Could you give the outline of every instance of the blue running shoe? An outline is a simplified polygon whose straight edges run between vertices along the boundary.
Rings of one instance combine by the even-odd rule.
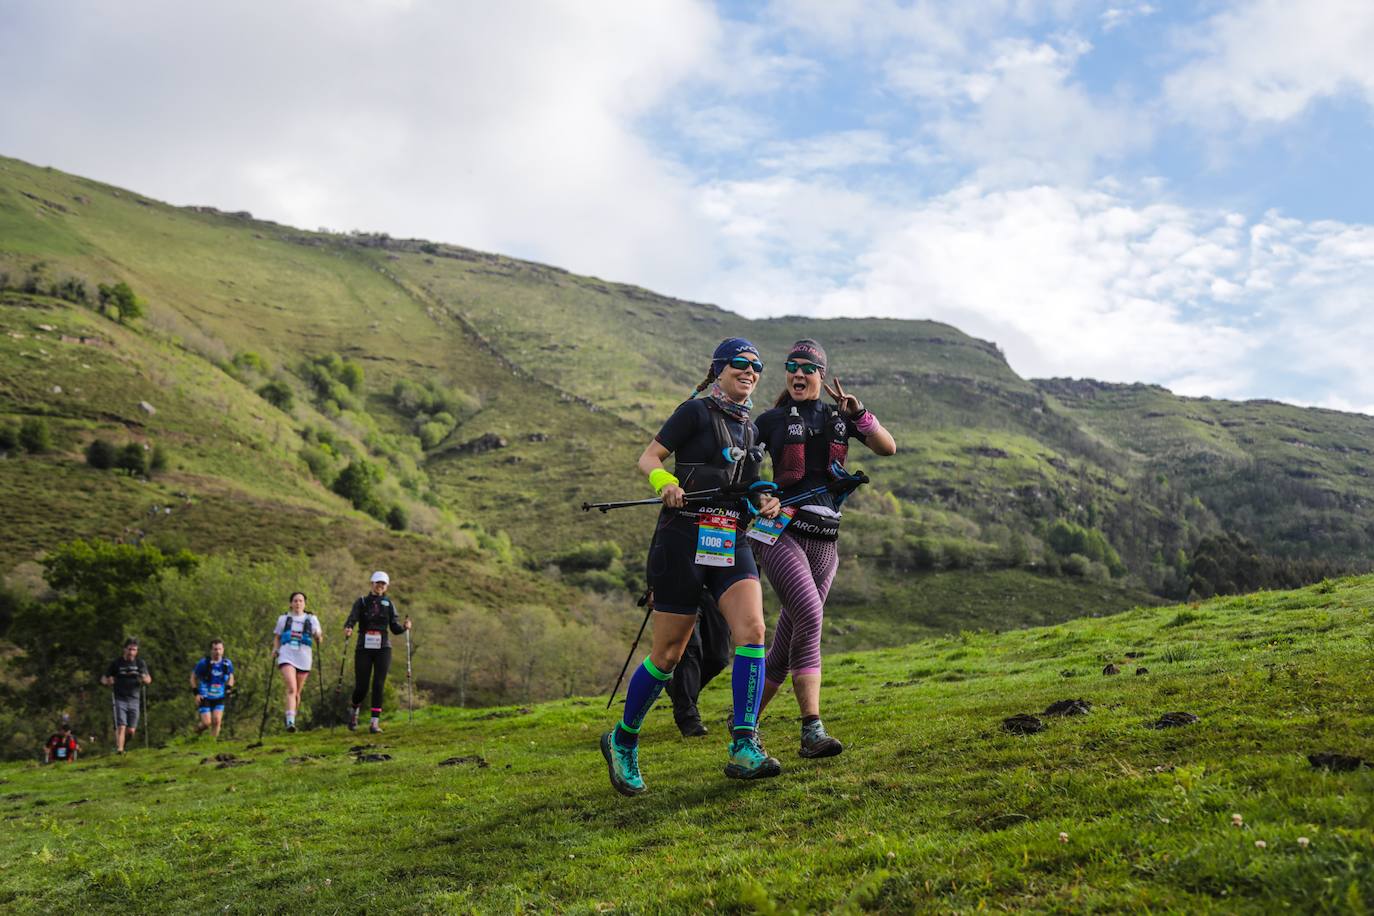
[[[610,780],[613,787],[620,794],[631,797],[641,794],[645,791],[645,785],[640,774],[637,759],[637,747],[623,747],[614,741],[614,732],[608,732],[601,737],[601,749],[608,766]]]
[[[778,760],[766,754],[756,732],[746,736],[733,738],[729,747],[729,761],[723,771],[728,778],[749,780],[775,777],[781,773],[781,766]]]

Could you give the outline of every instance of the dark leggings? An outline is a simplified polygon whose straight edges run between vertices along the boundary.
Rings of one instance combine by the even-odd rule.
[[[391,662],[392,648],[387,646],[377,649],[360,649],[355,652],[355,686],[352,696],[352,706],[359,707],[367,691],[368,682],[370,677],[372,686],[371,691],[372,709],[381,709],[384,686]]]

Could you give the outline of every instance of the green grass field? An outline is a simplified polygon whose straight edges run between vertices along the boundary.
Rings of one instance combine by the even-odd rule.
[[[14,763],[0,767],[0,906],[16,914],[66,910],[162,912],[890,912],[1365,912],[1374,899],[1374,771],[1330,772],[1310,767],[1306,754],[1329,751],[1374,758],[1368,669],[1374,577],[1335,580],[1292,593],[1263,593],[1001,634],[975,632],[826,660],[827,726],[849,746],[839,759],[803,762],[795,754],[795,708],[784,695],[764,718],[763,737],[785,765],[782,777],[760,784],[735,784],[721,777],[722,740],[681,741],[663,704],[646,723],[641,758],[650,792],[629,800],[611,792],[595,742],[614,719],[596,698],[496,710],[423,709],[411,724],[393,710],[387,732],[374,741],[342,730],[270,735],[265,746],[192,740],[118,759],[95,755],[67,769]],[[1039,735],[1008,735],[999,722],[1070,697],[1092,702],[1087,716],[1051,719]],[[729,704],[728,684],[719,681],[702,696],[708,720],[717,723]],[[1198,723],[1160,731],[1146,727],[1165,712],[1197,714]],[[382,763],[355,762],[349,747],[393,757]],[[216,753],[232,754],[241,765],[218,767]],[[1108,662],[1124,666],[1115,678],[1100,673]],[[482,759],[440,767],[453,756]]]

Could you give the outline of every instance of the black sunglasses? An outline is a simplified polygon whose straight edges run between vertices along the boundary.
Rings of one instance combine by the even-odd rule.
[[[761,361],[751,360],[746,357],[740,356],[736,356],[727,362],[730,367],[740,371],[751,369],[757,374],[761,374],[764,369],[764,365]]]
[[[784,363],[784,368],[787,373],[793,373],[800,370],[803,374],[809,376],[822,371],[822,366],[812,363],[801,363],[795,360],[789,360]]]

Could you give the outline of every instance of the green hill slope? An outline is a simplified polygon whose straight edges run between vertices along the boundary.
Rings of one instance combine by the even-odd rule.
[[[697,379],[696,351],[708,351],[727,313],[683,303],[533,265],[426,243],[304,232],[234,214],[170,207],[118,188],[5,159],[0,162],[0,272],[7,276],[0,347],[0,418],[46,417],[57,433],[57,451],[0,462],[0,491],[31,495],[33,507],[0,537],[11,568],[76,535],[148,536],[203,552],[349,547],[360,564],[390,563],[425,605],[466,600],[470,581],[493,583],[479,603],[488,608],[527,602],[547,584],[554,607],[576,599],[547,573],[550,561],[581,542],[616,541],[626,559],[596,583],[636,582],[652,512],[605,516],[574,511],[581,501],[643,492],[633,462],[655,423]],[[985,561],[1008,532],[988,532],[959,502],[980,505],[985,520],[1015,501],[1012,488],[1060,475],[1023,423],[997,439],[1007,459],[968,459],[984,432],[959,428],[956,415],[973,418],[983,399],[950,405],[932,395],[934,372],[1024,399],[1039,396],[1007,368],[994,347],[931,323],[854,322],[848,333],[869,338],[863,371],[916,361],[924,374],[904,389],[871,385],[870,403],[898,423],[905,415],[944,416],[942,428],[907,437],[898,460],[868,465],[883,488],[908,497],[902,508],[875,498],[867,525],[863,500],[856,501],[855,544],[855,581],[880,581],[892,614],[876,613],[859,592],[841,589],[834,616],[855,618],[827,635],[838,646],[878,645],[949,626],[995,626],[1121,609],[1149,599],[1138,583],[1047,579]],[[96,436],[163,444],[174,455],[172,471],[148,484],[96,474],[79,466],[81,451]],[[394,535],[323,486],[355,458],[387,471],[386,498],[410,515],[411,536]],[[429,441],[419,437],[428,414],[408,415],[394,396],[398,383],[452,392],[452,414]],[[147,318],[124,327],[96,313],[95,287],[123,279],[146,301]],[[357,392],[321,391],[309,363],[333,355],[361,366],[364,381]],[[494,315],[513,328],[531,322],[567,341],[526,346],[485,321]],[[529,569],[489,566],[502,552],[487,535],[504,531],[529,559]],[[941,557],[928,571],[909,565],[910,540],[932,537]],[[267,382],[284,387],[294,402],[282,410],[255,393]],[[774,348],[798,329],[781,321],[758,326]],[[50,295],[68,281],[85,285],[87,304]],[[625,308],[642,309],[663,327],[630,321]],[[632,360],[594,349],[608,342],[634,351]],[[1028,585],[1031,604],[1004,600]],[[475,555],[455,569],[454,553]]]
[[[975,911],[1362,912],[1374,895],[1374,771],[1331,772],[1310,767],[1305,755],[1326,751],[1374,758],[1366,675],[1374,578],[1337,580],[1296,592],[1259,594],[1003,634],[977,633],[829,660],[826,721],[849,745],[841,758],[807,762],[795,757],[793,708],[785,702],[769,711],[762,733],[786,766],[782,777],[760,784],[733,784],[720,776],[721,741],[680,741],[663,707],[646,722],[642,758],[650,793],[629,801],[610,791],[595,741],[613,718],[596,700],[485,712],[431,708],[372,742],[325,731],[270,738],[265,747],[186,742],[120,759],[93,757],[69,768],[0,765],[0,903],[16,914],[63,909],[226,912],[343,911],[508,912],[521,909],[591,912]],[[1091,701],[1089,715],[1054,719],[1038,735],[1008,735],[998,723],[1069,697]],[[1168,730],[1148,727],[1166,712],[1193,712],[1200,721]],[[730,700],[720,683],[704,694],[705,708],[716,721]],[[351,747],[392,759],[355,763]],[[1126,666],[1116,678],[1099,673],[1107,662]]]
[[[375,234],[310,232],[207,208],[169,206],[132,192],[9,159],[0,163],[0,427],[43,418],[55,433],[52,452],[8,452],[0,467],[0,492],[23,507],[0,534],[0,575],[33,584],[33,562],[64,539],[95,535],[152,540],[203,552],[346,551],[357,566],[385,565],[408,585],[409,606],[421,612],[472,604],[494,619],[506,608],[539,604],[613,642],[638,622],[629,602],[650,531],[650,509],[607,515],[578,513],[581,501],[645,493],[633,463],[657,423],[698,381],[714,341],[737,332],[758,340],[771,364],[763,397],[780,386],[776,363],[790,340],[810,334],[827,344],[836,368],[896,433],[901,448],[893,459],[853,458],[875,481],[848,504],[842,569],[830,608],[827,650],[890,645],[936,631],[1011,627],[1116,611],[1189,591],[1203,540],[1231,528],[1256,539],[1264,556],[1328,558],[1341,568],[1367,568],[1374,534],[1366,515],[1369,418],[1257,403],[1208,408],[1243,413],[1260,433],[1232,433],[1231,415],[1210,417],[1157,389],[1145,400],[1076,397],[1071,387],[1020,379],[995,346],[933,321],[744,319],[722,310],[544,266],[447,245]],[[92,471],[81,454],[94,438],[163,446],[171,469],[149,481]],[[122,281],[145,301],[146,318],[119,324],[98,303],[97,287]],[[330,488],[352,463],[381,473],[370,501],[345,499]],[[1309,565],[1288,577],[1303,582],[1325,572]]]

